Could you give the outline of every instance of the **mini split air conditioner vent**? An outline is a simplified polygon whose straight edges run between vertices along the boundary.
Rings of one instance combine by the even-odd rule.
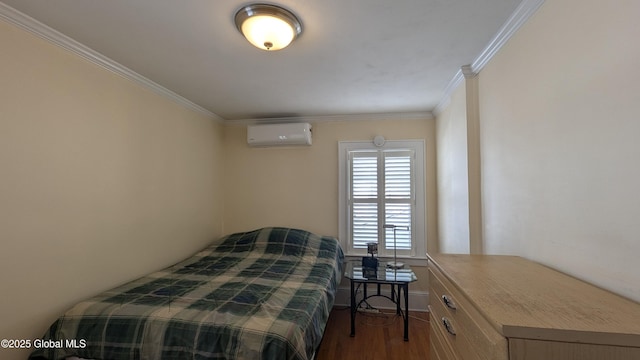
[[[251,125],[247,127],[247,143],[251,146],[277,146],[308,145],[312,145],[312,126],[308,123],[285,123],[281,124]]]

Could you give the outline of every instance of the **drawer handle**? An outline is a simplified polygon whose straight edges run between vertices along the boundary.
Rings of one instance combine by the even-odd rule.
[[[442,323],[448,333],[455,336],[456,334],[455,330],[454,330],[452,325],[449,319],[445,317],[442,317]]]
[[[448,308],[456,310],[457,308],[454,302],[446,295],[442,295],[442,299],[444,303]]]

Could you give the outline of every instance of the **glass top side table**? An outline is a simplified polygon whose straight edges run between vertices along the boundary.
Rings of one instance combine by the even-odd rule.
[[[386,298],[392,301],[396,306],[396,311],[397,315],[402,315],[404,320],[404,340],[408,342],[408,284],[418,280],[413,271],[407,266],[401,269],[393,269],[382,266],[375,268],[371,268],[363,267],[360,261],[350,261],[346,263],[345,272],[345,277],[350,280],[350,286],[351,336],[355,336],[355,319],[357,311],[361,304],[366,302],[369,298],[377,296]],[[363,298],[357,302],[356,299],[356,285],[363,285]],[[368,294],[367,289],[367,284],[375,284],[378,290],[372,294]],[[389,285],[391,289],[389,296],[381,291],[381,285]],[[403,302],[400,299],[404,293]],[[404,303],[404,311],[402,308],[402,303]]]

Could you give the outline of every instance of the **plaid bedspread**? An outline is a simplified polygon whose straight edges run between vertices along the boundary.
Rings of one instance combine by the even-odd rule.
[[[151,274],[77,304],[56,321],[43,337],[52,347],[35,350],[30,358],[61,359],[71,355],[92,359],[309,359],[320,342],[341,276],[343,255],[338,243],[334,238],[318,236],[305,231],[285,228],[265,228],[255,231],[229,235],[190,258],[162,271]]]

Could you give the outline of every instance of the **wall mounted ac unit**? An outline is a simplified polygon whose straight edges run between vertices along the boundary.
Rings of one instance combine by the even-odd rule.
[[[312,126],[308,123],[284,123],[282,124],[250,125],[247,128],[247,143],[251,146],[277,146],[300,145],[312,145]]]

